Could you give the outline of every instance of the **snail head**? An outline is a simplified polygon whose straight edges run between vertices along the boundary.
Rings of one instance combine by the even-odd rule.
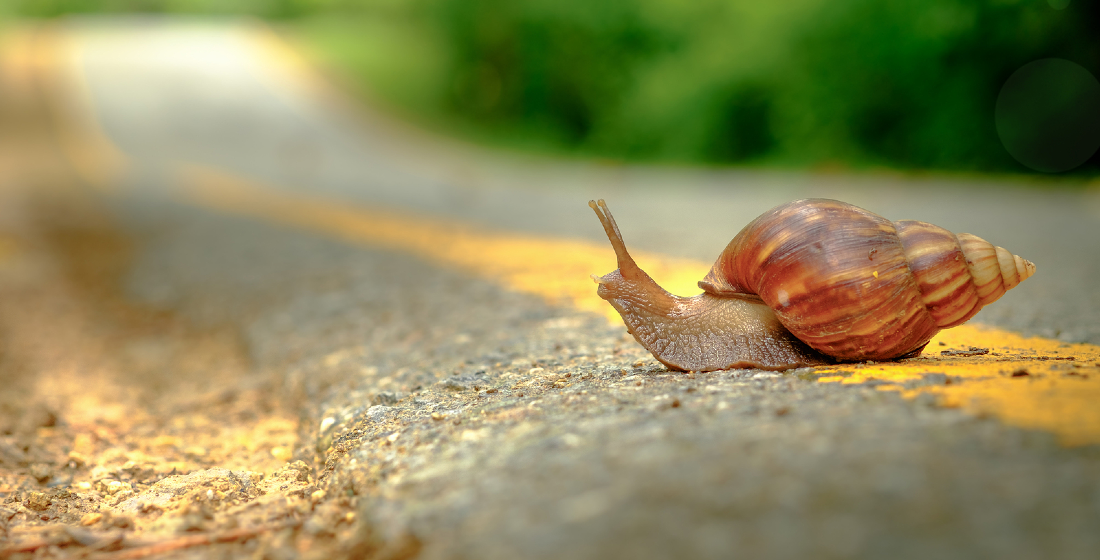
[[[589,201],[589,205],[596,213],[615,252],[618,266],[616,270],[602,276],[592,275],[591,277],[598,285],[597,294],[622,312],[621,305],[631,305],[644,308],[657,304],[660,308],[668,307],[669,295],[646,273],[638,266],[628,252],[618,227],[604,200]]]

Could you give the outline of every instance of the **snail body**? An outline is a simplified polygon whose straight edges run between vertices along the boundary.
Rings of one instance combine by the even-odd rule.
[[[635,338],[665,365],[675,369],[699,371],[744,367],[783,369],[847,361],[886,360],[916,356],[939,330],[961,324],[1034,273],[1035,265],[971,234],[955,234],[926,222],[891,221],[850,204],[826,199],[803,199],[776,207],[750,223],[730,242],[700,285],[705,293],[686,299],[665,292],[631,260],[614,220],[603,201],[588,203],[597,213],[616,252],[620,269],[597,279],[599,295],[614,306]]]

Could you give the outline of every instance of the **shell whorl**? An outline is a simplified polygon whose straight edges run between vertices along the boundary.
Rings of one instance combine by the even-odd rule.
[[[844,202],[820,199],[804,199],[777,207],[754,220],[731,241],[700,286],[714,295],[755,294],[772,308],[786,329],[818,351],[845,360],[890,359],[918,353],[939,330],[960,324],[1035,272],[1033,264],[970,234],[955,234],[933,225],[914,221],[892,221]]]
[[[906,259],[920,289],[922,302],[939,328],[949,328],[963,323],[971,318],[983,307],[991,303],[1034,273],[1034,264],[971,234],[963,233],[957,235],[937,226],[923,222],[905,220],[894,222],[904,249]]]

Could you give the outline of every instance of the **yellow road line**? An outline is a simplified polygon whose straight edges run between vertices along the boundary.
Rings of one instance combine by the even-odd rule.
[[[615,258],[610,245],[505,232],[491,232],[461,223],[390,210],[353,206],[341,201],[329,200],[272,189],[256,182],[207,167],[190,165],[179,168],[182,179],[188,188],[184,193],[190,200],[203,206],[320,231],[350,241],[413,253],[429,261],[464,270],[472,274],[494,279],[510,289],[539,296],[552,304],[574,306],[578,309],[603,314],[619,322],[618,314],[597,296],[590,274],[611,272],[615,267]],[[705,274],[708,267],[697,262],[638,252],[632,253],[642,266],[667,282],[671,291],[683,293],[698,293],[695,283]],[[580,204],[577,211],[587,211],[587,206]],[[592,228],[599,227],[593,215]]]
[[[582,310],[604,314],[617,324],[620,320],[612,308],[598,297],[588,275],[607,272],[615,266],[613,252],[604,244],[483,230],[459,223],[407,213],[357,206],[279,190],[208,167],[188,166],[179,170],[186,188],[183,195],[200,206],[295,226],[354,242],[413,253],[429,261],[495,280],[511,290],[534,294],[554,304],[567,304]],[[897,391],[909,399],[926,392],[937,396],[942,405],[958,407],[977,414],[993,415],[1012,425],[1052,431],[1067,445],[1100,444],[1100,347],[1086,344],[1064,344],[1044,338],[1027,338],[997,329],[966,325],[943,332],[933,339],[922,359],[877,364],[851,364],[819,369],[821,382],[849,384],[875,382],[880,390]],[[705,263],[638,252],[636,259],[659,283],[668,285],[673,293],[698,293],[695,283],[710,267]],[[942,356],[939,352],[973,347],[988,349],[990,354],[979,356]],[[946,384],[912,384],[933,373],[945,374]],[[578,213],[587,209],[578,201]]]
[[[879,382],[878,389],[898,392],[910,399],[924,393],[935,395],[941,405],[961,408],[975,414],[995,416],[1010,424],[1026,428],[1046,430],[1057,434],[1062,443],[1070,446],[1100,443],[1100,347],[1088,344],[1067,344],[1039,337],[1027,337],[978,325],[964,325],[940,333],[930,344],[923,358],[901,362],[836,367],[820,370],[826,374],[819,382],[856,383]],[[989,350],[988,354],[963,357],[944,357],[939,355],[941,349],[966,349],[972,346]],[[948,383],[913,387],[909,385],[930,373],[941,373],[947,375]]]

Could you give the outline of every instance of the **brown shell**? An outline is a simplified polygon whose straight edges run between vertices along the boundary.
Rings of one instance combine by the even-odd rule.
[[[803,199],[776,207],[750,223],[731,241],[700,286],[714,295],[755,294],[774,310],[783,326],[814,349],[844,360],[889,359],[917,354],[939,330],[960,324],[1035,272],[1033,264],[970,234],[954,234],[936,226],[915,220],[894,222],[850,204],[826,199]]]

